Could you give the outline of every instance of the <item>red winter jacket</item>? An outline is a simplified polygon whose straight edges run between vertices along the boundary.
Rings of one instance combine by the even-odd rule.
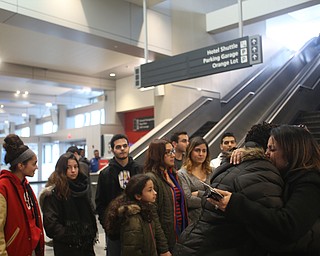
[[[25,179],[21,182],[18,177],[11,172],[6,170],[2,170],[0,176],[0,255],[5,255],[24,256],[31,255],[34,250],[37,256],[44,256],[44,237],[41,217],[39,207],[35,196],[27,180]]]

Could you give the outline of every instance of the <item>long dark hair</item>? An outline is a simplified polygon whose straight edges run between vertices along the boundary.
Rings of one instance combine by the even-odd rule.
[[[46,185],[46,187],[53,185],[55,185],[55,190],[59,198],[63,198],[65,199],[70,195],[70,191],[68,181],[67,174],[66,176],[68,165],[68,160],[71,159],[76,161],[79,168],[79,162],[76,157],[73,153],[68,152],[63,154],[62,154],[58,160],[55,167],[55,171],[51,174]]]
[[[320,150],[318,144],[312,135],[308,130],[303,127],[294,126],[286,125],[282,125],[278,127],[271,130],[271,136],[273,136],[279,146],[283,151],[284,156],[288,162],[287,170],[304,169],[309,170],[313,169],[320,170]]]
[[[124,213],[128,210],[127,206],[134,204],[139,205],[141,209],[140,213],[142,217],[145,221],[151,222],[152,218],[151,210],[149,203],[137,200],[135,196],[138,195],[142,196],[142,192],[145,187],[147,182],[152,179],[144,174],[138,174],[131,177],[123,193],[119,196],[113,200],[111,202],[106,212],[106,216],[105,220],[104,227],[106,231],[113,235],[117,235],[119,232],[121,224],[124,223],[128,216]],[[122,205],[124,207],[124,211],[120,217],[118,211]]]
[[[156,139],[151,142],[147,151],[146,161],[145,162],[144,168],[144,172],[158,172],[162,170],[165,170],[167,167],[164,161],[164,157],[166,152],[166,146],[167,144],[171,144],[170,141],[163,139]]]

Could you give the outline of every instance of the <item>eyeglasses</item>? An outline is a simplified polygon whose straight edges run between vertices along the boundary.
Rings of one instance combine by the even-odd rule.
[[[165,153],[167,155],[174,155],[176,152],[174,148],[170,149],[172,150],[166,150]]]

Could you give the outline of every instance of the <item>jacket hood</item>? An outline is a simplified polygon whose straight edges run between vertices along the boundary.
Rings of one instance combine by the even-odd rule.
[[[246,147],[241,148],[242,158],[242,163],[245,162],[255,160],[265,160],[269,162],[271,161],[266,157],[266,156],[263,148],[259,147],[248,147],[244,146]],[[229,163],[229,160],[232,152],[230,152],[226,158],[226,162],[225,162],[216,168],[212,177],[211,178],[210,183],[212,183],[215,178],[220,174],[229,168],[235,165]]]
[[[259,159],[270,160],[266,157],[264,149],[260,147],[244,147],[243,154],[243,161],[254,160]]]
[[[43,205],[45,197],[51,195],[52,193],[53,188],[54,190],[55,185],[50,185],[52,186],[45,187],[40,193],[38,198],[39,204],[41,209],[43,209]]]
[[[118,208],[118,212],[119,216],[123,217],[124,216],[128,216],[137,214],[141,212],[141,208],[138,204],[132,203],[134,204],[124,205],[123,205]]]
[[[242,148],[240,148],[242,155],[242,162],[251,160],[262,159],[270,161],[265,154],[264,148],[252,146],[257,144],[251,144],[251,142],[248,144],[247,142],[246,145]],[[229,160],[231,156],[232,152],[227,152],[225,156],[227,160]]]

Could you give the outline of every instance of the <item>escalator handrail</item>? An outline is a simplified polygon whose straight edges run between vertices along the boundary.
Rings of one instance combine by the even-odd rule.
[[[319,55],[307,66],[309,66],[302,77],[299,80],[294,86],[290,88],[289,94],[285,94],[280,101],[280,102],[277,107],[273,107],[273,110],[268,116],[265,120],[270,123],[271,122],[275,119],[279,112],[280,112],[296,93],[298,91],[302,88],[309,90],[314,90],[320,80],[320,76],[317,80],[313,85],[312,87],[308,87],[303,85],[303,81],[307,79],[314,71],[320,64],[320,55]]]
[[[314,90],[320,82],[320,76],[315,82],[312,87],[308,87],[303,85],[305,80],[310,77],[310,76],[320,64],[320,55],[319,53],[317,57],[316,57],[309,63],[307,65],[304,69],[300,71],[301,77],[297,78],[294,79],[287,88],[287,90],[283,91],[276,101],[271,105],[269,109],[272,110],[267,112],[266,113],[266,114],[260,118],[259,122],[257,123],[264,121],[270,123],[272,123],[280,112],[283,110],[286,105],[294,96],[297,92],[298,91],[302,88],[306,89],[310,91]],[[242,138],[242,139],[238,141],[238,146],[242,146],[244,143],[245,137]]]
[[[280,67],[275,73],[275,74],[265,81],[263,85],[260,88],[264,85],[269,83],[270,79],[273,77],[277,77],[279,73],[280,74],[281,74],[283,70],[287,68],[290,64],[292,59],[296,56],[302,53],[309,45],[312,41],[316,40],[316,37],[313,38],[312,38],[306,43],[305,43],[303,47],[296,52],[292,54],[291,55],[288,59],[285,64]],[[228,103],[234,98],[238,95],[252,82],[257,78],[264,72],[268,69],[268,67],[270,66],[266,65],[255,75],[248,81],[239,89],[234,93],[227,99],[226,100],[222,100],[221,103],[227,104]],[[285,50],[280,50],[283,51]]]
[[[240,101],[222,118],[220,120],[203,138],[209,142],[209,147],[218,139],[216,138],[220,138],[220,136],[222,128],[219,127],[221,127],[225,128],[232,118],[237,118],[241,110],[240,111],[242,105],[245,105],[250,98],[255,94],[254,92],[250,92]],[[209,138],[210,134],[218,134],[211,139]]]
[[[230,110],[227,114],[227,118],[222,118],[207,134],[203,137],[208,141],[209,147],[210,147],[219,139],[223,132],[222,130],[225,130],[228,126],[230,122],[225,121],[227,120],[231,120],[230,116],[234,116],[234,118],[236,118],[243,112],[246,107],[243,109],[236,109],[238,108],[238,104]],[[312,38],[297,52],[291,56],[291,57],[273,76],[268,79],[260,86],[256,92],[256,93],[251,92],[251,93],[256,94],[261,91],[269,85],[291,64],[291,62],[294,58],[295,57],[300,55],[298,54],[302,54],[304,50],[310,46],[309,44],[313,42],[317,38]],[[210,137],[210,134],[217,134],[211,139],[207,139],[208,138]],[[244,138],[243,136],[243,140],[244,142]],[[221,128],[218,127],[223,127]]]

